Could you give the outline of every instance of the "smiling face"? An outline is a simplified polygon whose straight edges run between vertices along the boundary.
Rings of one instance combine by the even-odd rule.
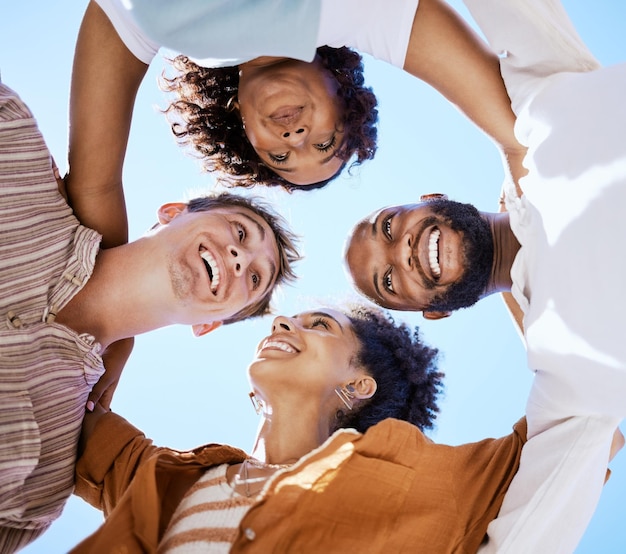
[[[248,306],[257,302],[270,293],[275,283],[279,261],[278,249],[274,233],[263,218],[247,208],[237,206],[213,208],[207,211],[188,212],[185,204],[176,203],[163,206],[159,212],[159,218],[162,225],[156,235],[160,251],[164,252],[169,280],[177,311],[177,323],[198,324],[224,320]]]
[[[337,82],[318,60],[308,63],[290,59],[281,59],[266,65],[241,65],[238,100],[239,108],[247,137],[262,161],[277,174],[293,184],[304,185],[316,183],[329,179],[339,171],[345,161],[335,155],[343,140],[341,113],[337,100]]]
[[[273,322],[271,334],[259,343],[255,357],[248,369],[249,376],[255,390],[260,391],[263,398],[271,402],[272,396],[301,394],[324,401],[330,401],[333,406],[340,402],[334,391],[335,387],[342,386],[354,380],[361,371],[352,365],[360,345],[352,330],[350,320],[341,312],[325,308],[321,310],[305,312],[293,317],[278,316]]]
[[[346,261],[356,287],[365,295],[381,306],[399,310],[453,310],[473,304],[485,290],[493,262],[493,246],[489,225],[472,206],[445,200],[437,200],[418,204],[390,207],[379,211],[357,224],[351,235],[346,252]]]

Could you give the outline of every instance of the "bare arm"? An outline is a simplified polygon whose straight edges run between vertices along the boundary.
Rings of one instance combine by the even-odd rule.
[[[80,222],[103,235],[102,246],[106,248],[126,243],[128,239],[128,227],[122,180],[122,171],[136,93],[147,69],[146,65],[135,58],[123,44],[107,17],[97,4],[90,2],[85,13],[77,39],[72,78],[70,104],[69,172],[65,179],[68,200]],[[89,396],[89,406],[100,401],[108,408],[122,369],[133,346],[132,337],[110,346],[104,357],[107,370]]]
[[[505,160],[516,183],[524,173],[521,163],[525,150],[514,137],[513,129],[515,118],[501,75],[498,58],[456,12],[442,0],[421,0],[413,24],[404,69],[434,87],[482,130],[495,141],[505,156]]]
[[[73,68],[70,103],[69,169],[66,181],[69,202],[81,223],[103,234],[103,247],[113,247],[128,241],[128,228],[122,181],[122,170],[136,93],[147,69],[146,65],[133,56],[123,44],[107,17],[97,4],[90,2],[85,13],[78,37]]]

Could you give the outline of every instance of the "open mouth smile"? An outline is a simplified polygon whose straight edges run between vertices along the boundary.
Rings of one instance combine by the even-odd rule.
[[[284,341],[277,339],[267,338],[262,344],[259,350],[260,351],[267,349],[277,349],[289,353],[295,353],[300,352],[290,344]]]
[[[206,250],[201,250],[200,255],[205,265],[207,272],[209,276],[211,292],[215,295],[217,291],[220,281],[220,271],[217,263],[211,254]]]
[[[434,278],[437,279],[441,276],[441,268],[439,264],[439,239],[441,235],[441,231],[435,227],[431,232],[428,238],[428,261],[431,272]]]

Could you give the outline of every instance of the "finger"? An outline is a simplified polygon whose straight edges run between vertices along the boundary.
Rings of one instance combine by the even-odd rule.
[[[100,400],[105,391],[108,389],[111,384],[110,379],[107,378],[107,374],[105,373],[96,384],[89,395],[87,400],[86,407],[87,411],[92,412],[95,406]]]
[[[112,383],[102,395],[99,400],[99,402],[103,408],[105,408],[107,411],[110,410],[110,406],[113,396],[118,384],[117,380]]]

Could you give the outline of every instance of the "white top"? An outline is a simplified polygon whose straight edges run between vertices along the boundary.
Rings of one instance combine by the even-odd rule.
[[[558,0],[464,0],[493,48],[502,55],[501,70],[518,119],[515,130],[518,140],[529,148],[524,162],[530,172],[520,183],[525,195],[518,199],[512,185],[506,195],[512,229],[522,246],[512,267],[513,294],[525,313],[524,324],[529,366],[536,373],[527,405],[529,440],[523,450],[520,468],[509,489],[498,517],[489,527],[490,542],[483,552],[572,552],[582,536],[602,490],[613,432],[626,413],[626,342],[623,336],[623,316],[626,306],[623,285],[626,280],[626,257],[614,246],[626,236],[626,223],[621,212],[626,205],[626,150],[624,146],[626,65],[602,69],[581,41]]]
[[[412,27],[419,0],[325,0],[242,0],[238,1],[200,0],[135,0],[131,3],[124,0],[95,0],[108,16],[125,45],[142,62],[149,64],[161,46],[183,53],[200,65],[208,67],[233,66],[262,55],[281,56],[310,61],[314,58],[316,46],[328,45],[335,47],[348,46],[399,67],[403,67]]]

